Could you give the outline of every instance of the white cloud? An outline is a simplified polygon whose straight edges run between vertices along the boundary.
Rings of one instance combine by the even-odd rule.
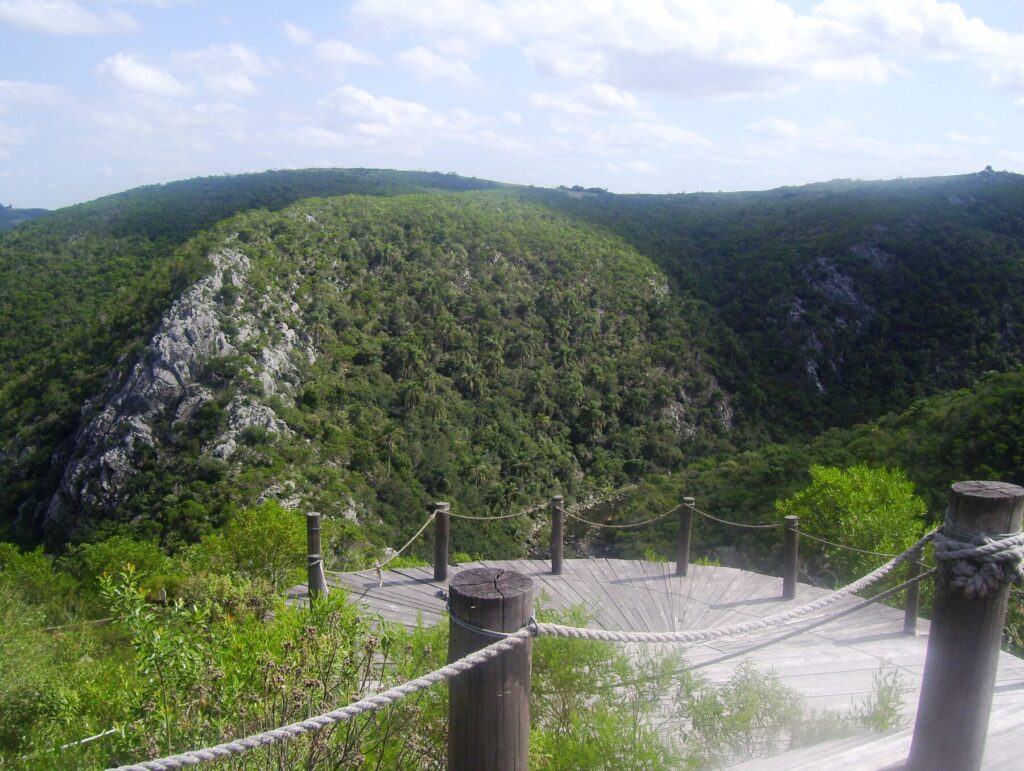
[[[906,70],[903,63],[913,59],[966,61],[984,70],[993,84],[1024,88],[1024,34],[995,29],[977,18],[969,18],[957,4],[931,0],[824,0],[803,13],[778,0],[735,0],[713,3],[697,0],[569,0],[553,4],[543,0],[492,1],[480,0],[357,0],[353,12],[356,20],[390,31],[411,31],[441,40],[454,37],[474,40],[479,45],[519,46],[533,66],[546,74],[625,87],[666,91],[692,97],[721,97],[788,92],[814,81],[880,83]]]
[[[12,127],[0,120],[0,159],[4,160],[10,157],[9,148],[24,143],[29,133],[26,129]]]
[[[529,100],[532,106],[551,109],[569,114],[578,115],[614,114],[622,116],[648,116],[649,112],[632,93],[604,83],[593,83],[569,93],[554,94],[544,93],[534,93],[529,95]]]
[[[802,132],[797,124],[789,120],[770,116],[758,120],[750,124],[748,128],[756,134],[771,138],[796,139],[800,137]]]
[[[200,74],[207,89],[215,93],[226,96],[247,96],[256,93],[257,88],[253,79],[268,73],[269,68],[257,52],[253,49],[238,43],[224,45],[214,45],[202,50],[184,52],[174,55],[177,61],[192,68]]]
[[[27,106],[50,105],[59,103],[65,99],[66,93],[62,88],[52,85],[21,81],[0,80],[0,114],[16,105]]]
[[[317,43],[314,47],[314,53],[317,58],[328,65],[337,68],[344,68],[350,65],[371,65],[378,64],[380,60],[370,52],[356,47],[342,41],[330,40]]]
[[[105,59],[97,68],[100,73],[108,76],[119,86],[128,90],[152,96],[172,98],[186,96],[190,90],[170,73],[143,63],[130,54],[116,54]]]
[[[402,52],[398,55],[398,62],[411,72],[419,81],[428,82],[440,79],[449,80],[460,85],[468,85],[476,81],[476,77],[468,64],[451,56],[442,55],[422,46],[417,46]]]
[[[876,50],[895,56],[911,53],[935,59],[969,61],[987,71],[993,84],[1024,88],[1024,35],[993,28],[977,17],[968,17],[960,6],[955,3],[936,0],[904,0],[900,3],[889,0],[860,0],[854,3],[843,0],[825,0],[813,11],[819,16],[838,22],[851,31],[851,39],[856,40],[865,50]]]
[[[313,33],[309,30],[287,21],[285,21],[282,26],[286,37],[292,42],[299,45],[311,45],[314,40]]]
[[[395,135],[407,135],[419,132],[445,130],[453,127],[451,121],[442,115],[431,110],[421,103],[384,96],[376,96],[350,85],[346,85],[332,92],[319,102],[319,106],[327,111],[352,120],[347,124],[354,133],[372,137],[385,137]],[[463,113],[461,117],[463,123],[468,113]]]
[[[61,35],[92,35],[127,32],[138,28],[134,18],[127,14],[109,9],[96,13],[74,0],[0,0],[0,22],[6,22],[22,28],[38,32]]]
[[[946,139],[960,144],[973,145],[987,145],[992,144],[992,138],[985,136],[970,135],[959,132],[952,131],[945,134]]]

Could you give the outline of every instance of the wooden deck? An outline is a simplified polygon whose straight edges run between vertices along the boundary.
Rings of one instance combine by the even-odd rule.
[[[612,630],[677,631],[720,626],[772,615],[828,594],[824,590],[800,583],[796,600],[782,601],[782,579],[731,568],[691,566],[688,577],[675,577],[673,563],[604,559],[565,560],[562,576],[551,576],[548,562],[520,560],[471,562],[451,569],[450,573],[469,567],[498,567],[517,571],[533,579],[535,597],[544,608],[561,609],[582,605],[591,616],[588,625]],[[686,660],[712,683],[726,680],[741,661],[750,660],[763,671],[774,670],[785,685],[800,692],[811,709],[849,710],[871,694],[873,679],[880,667],[897,670],[907,690],[903,712],[911,726],[917,707],[927,644],[928,622],[920,619],[916,638],[903,635],[903,611],[878,604],[808,630],[803,629],[840,609],[858,604],[860,598],[849,598],[786,626],[727,640],[685,646]],[[445,602],[435,594],[443,586],[432,582],[432,567],[385,571],[381,587],[374,574],[328,575],[328,585],[343,588],[372,613],[409,627],[441,621]],[[1006,767],[1003,757],[1020,758],[1024,747],[1024,724],[1024,660],[1001,654],[985,767]],[[777,765],[747,764],[744,769],[822,768],[824,750],[830,753],[827,765],[839,768],[883,768],[905,758],[910,739],[898,734],[849,739],[779,756]],[[307,587],[299,585],[290,594],[294,601],[303,601]]]

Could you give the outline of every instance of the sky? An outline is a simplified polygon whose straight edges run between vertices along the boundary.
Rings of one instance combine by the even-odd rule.
[[[439,171],[536,186],[581,185],[625,193],[764,189],[839,178],[877,179],[969,173],[986,167],[1024,173],[1024,0],[821,0],[379,0],[270,2],[195,0],[0,0],[0,204],[53,209],[145,184],[219,174],[306,167],[374,167]]]

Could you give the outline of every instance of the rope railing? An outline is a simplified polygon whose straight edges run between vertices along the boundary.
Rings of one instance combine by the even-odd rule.
[[[797,527],[797,531],[801,537],[843,550],[890,559],[895,558],[896,554],[863,549],[825,539],[807,532]],[[784,523],[744,523],[727,520],[708,513],[694,506],[692,507],[695,512],[708,519],[728,526],[751,529],[776,529],[784,527]]]
[[[661,520],[678,510],[682,503],[657,516],[640,522],[621,524],[602,523],[593,521],[579,516],[564,508],[557,509],[565,515],[573,519],[598,528],[615,529],[629,529],[644,526]]]
[[[829,606],[848,596],[863,590],[882,580],[898,566],[912,557],[935,537],[937,530],[932,530],[900,555],[863,577],[819,599],[796,608],[765,618],[742,622],[728,626],[678,632],[629,632],[581,628],[547,623],[538,625],[542,635],[613,642],[640,643],[696,643],[736,636],[779,626]]]
[[[527,625],[515,632],[503,633],[473,629],[500,639],[441,668],[380,693],[365,697],[344,707],[302,721],[203,749],[120,767],[117,771],[165,771],[239,755],[264,746],[291,740],[326,727],[388,706],[407,696],[456,676],[514,648],[532,637],[554,637],[627,643],[694,643],[739,636],[780,626],[829,606],[847,596],[863,590],[878,582],[904,561],[920,550],[936,536],[933,530],[902,554],[858,580],[818,600],[777,615],[731,625],[679,632],[643,632],[596,629],[538,622],[531,618]],[[889,596],[930,576],[934,569],[852,608],[845,608],[823,619],[816,619],[814,625],[822,624]]]
[[[743,523],[726,520],[710,514],[699,509],[693,506],[693,511],[710,520],[734,527],[750,529],[775,529],[783,527],[783,523],[769,523],[761,524]]]
[[[394,703],[405,697],[456,676],[514,648],[536,635],[534,627],[524,628],[439,669],[375,695],[368,696],[344,707],[292,724],[262,732],[242,739],[159,759],[118,767],[115,771],[165,771],[236,756],[261,747],[291,740],[334,724],[352,719],[365,713],[377,711]]]
[[[480,516],[463,514],[455,512],[450,512],[450,516],[453,518],[476,521],[495,521],[527,516],[543,509],[548,505],[545,503],[541,503],[526,509],[501,515]]]
[[[356,575],[375,572],[380,575],[381,570],[407,550],[419,537],[434,520],[437,514],[436,510],[428,516],[426,520],[416,533],[399,549],[393,552],[388,558],[383,561],[375,561],[375,565],[369,568],[352,571],[323,571],[332,575]]]
[[[479,637],[499,639],[424,675],[348,705],[302,721],[215,746],[120,768],[125,769],[174,769],[238,755],[262,747],[289,740],[394,704],[404,697],[454,677],[516,648],[534,637],[545,636],[615,643],[647,644],[651,643],[692,644],[742,636],[780,627],[827,608],[882,581],[905,561],[915,565],[927,543],[934,543],[936,558],[948,575],[960,581],[950,586],[970,599],[994,590],[991,584],[1024,583],[1024,534],[990,534],[960,529],[950,513],[944,525],[929,532],[898,556],[858,549],[853,550],[880,556],[892,556],[885,564],[841,588],[788,611],[729,625],[685,631],[647,632],[599,629],[538,622],[532,616],[515,631],[508,632],[478,627],[457,616],[467,608],[477,608],[478,595],[460,593],[463,611],[452,604],[449,615],[454,637],[458,625]],[[935,575],[941,569],[937,566],[862,601],[833,609],[768,641],[761,639],[745,650],[730,652],[694,667],[709,666],[808,631],[905,591]],[[529,580],[512,572],[516,581],[525,582],[525,588],[517,587],[515,580],[504,585],[515,591],[500,594],[501,605],[482,617],[499,619],[505,628],[515,628],[526,615],[517,611],[512,626],[506,626],[505,610],[515,602],[524,602],[529,609],[532,589]],[[447,528],[448,503],[438,503],[439,507],[402,550],[406,549],[434,519]],[[482,583],[490,587],[490,576],[469,575],[489,569],[473,569],[460,576],[466,579],[461,591]],[[692,497],[683,503],[659,517],[633,526],[650,523],[680,509],[680,518],[694,509]],[[788,535],[798,535],[796,517],[789,517],[786,526]],[[552,507],[560,519],[566,512],[561,506],[561,497],[555,496]],[[1000,483],[961,483],[969,494],[973,489],[967,485],[984,486],[983,492]],[[527,657],[525,684],[529,693],[529,666]],[[495,583],[505,571],[494,568]],[[998,654],[998,634],[994,635],[994,649]],[[832,546],[844,546],[816,538]],[[458,579],[451,584],[454,593]]]

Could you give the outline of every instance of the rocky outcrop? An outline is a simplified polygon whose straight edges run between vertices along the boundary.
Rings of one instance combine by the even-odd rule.
[[[149,457],[159,456],[170,429],[189,420],[216,395],[207,372],[212,360],[236,355],[246,360],[245,371],[268,395],[285,391],[289,382],[297,379],[291,353],[303,347],[299,334],[282,323],[271,319],[274,305],[280,298],[263,296],[256,311],[243,311],[249,259],[236,249],[223,249],[209,256],[214,270],[182,294],[170,307],[140,358],[122,380],[83,408],[83,421],[72,441],[58,452],[57,463],[63,470],[58,489],[45,506],[43,517],[46,527],[69,520],[84,509],[108,510],[123,502],[127,481]],[[208,449],[211,455],[225,460],[235,452],[239,435],[250,425],[275,433],[289,430],[268,405],[261,403],[254,394],[236,394],[226,406],[226,427]],[[252,342],[257,339],[271,342],[253,351]],[[309,359],[313,353],[306,348],[303,354]],[[252,351],[243,356],[242,348]]]

